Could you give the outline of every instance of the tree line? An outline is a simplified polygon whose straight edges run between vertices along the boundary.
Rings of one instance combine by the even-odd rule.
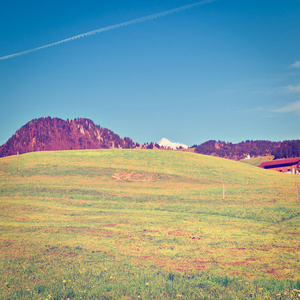
[[[244,141],[236,144],[229,142],[211,140],[194,147],[195,147],[195,152],[197,153],[221,157],[230,159],[239,160],[244,158],[249,155],[252,157],[264,156],[269,155],[273,155],[275,159],[283,158],[300,157],[300,140],[289,140],[281,142],[275,142],[263,140],[257,140],[255,141],[251,140]]]

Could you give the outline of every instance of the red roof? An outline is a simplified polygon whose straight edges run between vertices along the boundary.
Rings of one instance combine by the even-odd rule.
[[[275,168],[276,166],[285,165],[289,164],[292,165],[296,164],[300,162],[300,157],[296,158],[294,158],[282,159],[270,161],[265,162],[261,163],[259,167],[264,168],[269,167],[273,167]]]

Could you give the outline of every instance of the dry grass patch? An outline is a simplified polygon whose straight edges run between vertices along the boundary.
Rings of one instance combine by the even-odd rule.
[[[161,179],[164,180],[171,179],[175,177],[170,175],[164,174],[148,173],[142,172],[138,172],[130,170],[120,170],[122,171],[115,172],[112,177],[113,178],[120,181],[138,181],[143,182],[156,181]]]

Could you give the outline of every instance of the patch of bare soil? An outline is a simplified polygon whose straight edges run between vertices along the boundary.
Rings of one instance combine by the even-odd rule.
[[[174,177],[172,175],[162,174],[149,173],[132,171],[133,170],[123,170],[115,173],[114,173],[112,177],[117,180],[122,181],[137,181],[144,182],[155,181],[159,179],[169,179]]]

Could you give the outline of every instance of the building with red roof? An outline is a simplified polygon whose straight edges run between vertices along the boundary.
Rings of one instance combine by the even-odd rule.
[[[282,172],[295,174],[300,173],[300,157],[296,158],[292,158],[275,160],[261,163],[260,168],[268,169],[277,171]]]

